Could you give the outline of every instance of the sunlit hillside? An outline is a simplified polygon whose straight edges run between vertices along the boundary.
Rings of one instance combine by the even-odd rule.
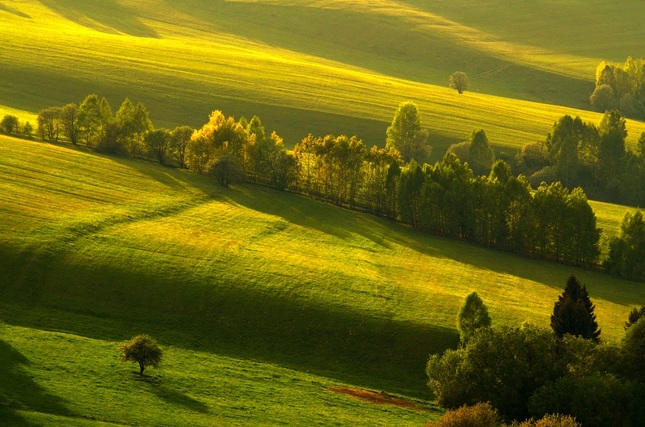
[[[396,222],[249,183],[220,187],[213,178],[145,160],[108,156],[63,140],[52,143],[0,135],[0,426],[217,425],[422,425],[442,414],[423,372],[429,356],[459,345],[456,316],[466,297],[475,290],[488,308],[495,327],[530,322],[548,329],[555,302],[572,273],[587,286],[605,342],[621,341],[628,312],[645,302],[645,286],[595,271],[535,260],[422,233]],[[368,146],[384,144],[386,130],[399,103],[410,100],[418,105],[437,160],[447,147],[483,127],[498,156],[511,157],[521,145],[543,139],[556,120],[567,113],[598,124],[602,115],[588,110],[596,66],[602,60],[621,62],[628,56],[643,56],[642,1],[565,1],[287,0],[0,0],[0,118],[9,113],[34,124],[41,109],[80,101],[92,92],[107,97],[115,111],[126,97],[145,104],[156,127],[201,126],[215,108],[235,117],[259,115],[267,131],[277,130],[290,148],[307,134],[357,134]],[[162,365],[140,377],[136,365],[119,362],[117,344],[142,332],[153,336],[165,350]],[[607,240],[618,233],[623,216],[634,208],[591,201],[603,234],[600,242],[606,255]],[[448,77],[456,70],[467,72],[472,86],[462,96],[448,87]],[[628,143],[632,145],[645,130],[645,122],[628,120]]]
[[[370,145],[383,143],[385,129],[400,101],[411,100],[418,102],[438,158],[450,143],[465,139],[474,128],[484,128],[493,144],[510,153],[523,144],[543,138],[557,118],[565,114],[578,115],[597,123],[601,116],[587,111],[596,65],[601,60],[623,61],[627,55],[639,55],[638,44],[645,31],[630,11],[640,3],[635,1],[615,7],[608,2],[552,3],[540,8],[525,4],[509,6],[504,1],[486,2],[354,1],[215,1],[189,0],[178,2],[136,1],[25,0],[0,3],[0,35],[5,41],[0,58],[0,108],[28,118],[46,106],[80,101],[89,92],[107,96],[115,109],[126,96],[146,103],[157,126],[201,125],[211,110],[219,109],[236,116],[260,115],[267,127],[278,130],[291,146],[309,132],[358,134]],[[462,97],[447,87],[448,76],[457,69],[467,72],[473,85]],[[629,141],[634,142],[645,128],[642,123],[629,122]]]

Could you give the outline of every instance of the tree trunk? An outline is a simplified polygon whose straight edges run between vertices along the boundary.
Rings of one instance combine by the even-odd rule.
[[[145,367],[143,363],[139,362],[140,370],[140,375],[144,375],[143,374]]]

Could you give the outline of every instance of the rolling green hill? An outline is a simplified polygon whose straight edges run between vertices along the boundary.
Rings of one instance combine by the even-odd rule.
[[[597,123],[601,116],[584,110],[593,87],[595,67],[601,59],[621,61],[629,54],[636,55],[645,31],[632,10],[641,4],[635,0],[616,6],[609,2],[564,2],[524,3],[509,7],[505,1],[482,2],[356,1],[208,1],[200,0],[135,2],[131,1],[25,0],[0,3],[0,36],[5,41],[0,58],[0,108],[29,117],[46,106],[79,101],[92,91],[107,96],[115,108],[127,96],[146,103],[157,126],[201,125],[211,110],[220,109],[231,115],[261,116],[268,128],[278,130],[291,146],[309,132],[357,134],[370,145],[383,143],[385,130],[397,105],[406,99],[418,102],[437,157],[441,157],[449,144],[466,138],[474,128],[484,128],[497,149],[511,154],[518,146],[543,138],[557,118],[568,113]],[[449,74],[458,69],[470,74],[473,89],[461,96],[446,87]],[[629,142],[633,143],[645,129],[644,123],[629,121]]]
[[[527,321],[547,327],[554,301],[572,272],[589,288],[604,340],[619,340],[630,308],[645,302],[645,286],[596,273],[513,256],[415,232],[388,221],[263,188],[243,185],[223,190],[207,178],[145,162],[103,156],[64,144],[47,144],[0,136],[0,419],[16,425],[330,425],[421,425],[439,413],[425,384],[424,368],[428,355],[456,345],[455,316],[466,295],[476,290],[488,307],[496,325]],[[145,103],[156,126],[202,125],[214,108],[237,117],[259,115],[268,129],[277,129],[290,147],[308,133],[358,134],[368,145],[384,143],[386,129],[399,102],[411,100],[419,105],[437,159],[451,143],[466,139],[473,129],[483,127],[498,153],[513,154],[520,145],[542,139],[561,115],[570,114],[598,124],[601,115],[587,110],[597,62],[641,55],[645,31],[638,13],[641,1],[541,1],[537,2],[385,0],[149,0],[0,0],[0,115],[14,114],[33,123],[39,109],[82,100],[89,92],[107,96],[115,110],[126,96]],[[142,332],[155,336],[167,352],[162,368],[142,381],[134,367],[117,362],[116,343]],[[396,394],[416,406],[405,408],[366,402],[331,391],[336,387],[353,387]],[[616,233],[627,207],[593,202],[605,238]],[[465,70],[472,89],[461,96],[446,87],[449,74]],[[628,121],[630,145],[645,131],[645,122]]]
[[[223,190],[206,178],[149,163],[102,156],[65,146],[0,137],[0,283],[1,355],[16,366],[0,372],[0,407],[21,421],[58,416],[109,422],[140,423],[143,418],[172,424],[193,415],[196,423],[281,423],[297,411],[303,419],[321,419],[325,414],[349,426],[360,416],[388,425],[392,419],[421,423],[434,413],[382,408],[324,391],[330,387],[346,384],[408,396],[430,410],[423,370],[428,354],[456,345],[455,316],[466,295],[475,290],[484,299],[496,324],[515,324],[527,320],[546,327],[554,302],[571,272],[588,286],[605,340],[617,340],[623,335],[623,323],[632,306],[645,301],[645,288],[637,283],[616,280],[605,275],[523,258],[413,232],[398,224],[268,189],[244,185]],[[168,364],[148,382],[137,382],[130,367],[116,363],[115,343],[143,331],[156,337],[168,350]],[[605,214],[605,223],[615,224],[616,210]],[[282,413],[270,405],[283,405]]]

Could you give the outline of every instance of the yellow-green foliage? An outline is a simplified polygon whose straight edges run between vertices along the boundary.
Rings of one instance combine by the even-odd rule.
[[[0,96],[5,106],[30,115],[47,106],[81,100],[89,92],[105,94],[114,106],[126,96],[144,101],[157,125],[202,124],[211,110],[221,108],[226,114],[262,117],[269,129],[276,128],[290,147],[309,132],[357,134],[370,143],[383,143],[385,130],[397,105],[405,99],[418,103],[438,158],[452,142],[466,139],[473,129],[484,128],[493,145],[511,152],[520,145],[543,138],[557,118],[567,113],[597,123],[601,115],[581,110],[593,88],[594,70],[600,59],[621,60],[636,49],[645,32],[630,11],[640,4],[591,4],[509,5],[502,1],[483,3],[465,0],[447,3],[385,0],[348,2],[299,0],[291,2],[265,1],[256,2],[187,0],[180,2],[83,2],[75,0],[22,0],[0,8],[0,37],[4,40],[0,68]],[[448,76],[457,69],[467,72],[472,90],[460,96],[448,88]],[[628,122],[631,144],[645,128],[642,123]],[[595,16],[603,16],[602,31]]]

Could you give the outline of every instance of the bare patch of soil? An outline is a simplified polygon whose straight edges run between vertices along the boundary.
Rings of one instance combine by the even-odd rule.
[[[376,404],[388,404],[407,409],[418,411],[422,411],[423,410],[412,401],[395,397],[388,394],[382,391],[378,393],[377,392],[347,387],[331,387],[326,390],[347,395],[354,398]]]

